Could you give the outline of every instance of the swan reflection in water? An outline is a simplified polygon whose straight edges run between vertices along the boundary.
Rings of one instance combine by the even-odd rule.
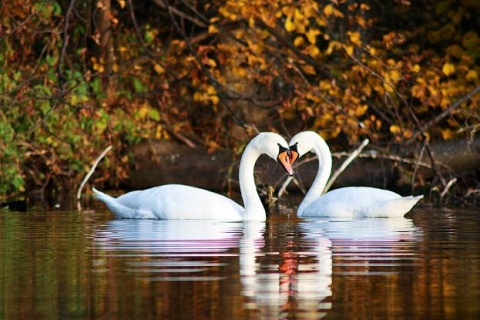
[[[253,310],[264,318],[284,318],[293,315],[300,317],[319,318],[327,314],[332,307],[332,268],[338,264],[346,272],[352,271],[341,266],[347,261],[363,265],[361,271],[368,275],[372,271],[368,265],[381,258],[384,272],[388,270],[388,266],[404,262],[409,259],[400,251],[410,243],[418,241],[420,232],[410,220],[402,218],[383,219],[373,218],[346,221],[308,220],[297,222],[288,222],[270,237],[266,233],[266,222],[233,222],[174,220],[113,220],[97,233],[95,239],[99,247],[107,252],[106,256],[120,257],[127,265],[127,272],[132,272],[137,277],[152,281],[235,281],[236,276],[231,274],[234,269],[225,266],[238,263],[241,287],[239,294],[246,298],[244,308]],[[107,271],[105,259],[99,259],[95,271]],[[274,231],[276,223],[272,221],[269,226]]]
[[[398,272],[397,265],[413,265],[415,258],[411,252],[411,247],[417,244],[422,235],[421,230],[415,226],[411,220],[403,218],[380,219],[376,218],[335,221],[321,220],[301,221],[293,225],[298,232],[295,237],[293,232],[283,235],[278,233],[274,241],[279,252],[268,252],[262,248],[263,242],[242,239],[241,251],[240,255],[243,290],[243,295],[250,298],[247,307],[259,311],[263,318],[287,318],[291,316],[302,318],[321,318],[327,315],[332,308],[335,298],[332,290],[334,267],[336,274],[361,274],[366,276],[377,275],[380,267],[382,274],[394,273]],[[272,247],[267,242],[266,247]]]

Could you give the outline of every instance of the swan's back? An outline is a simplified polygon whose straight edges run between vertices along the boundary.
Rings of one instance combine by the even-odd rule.
[[[152,219],[198,219],[233,220],[238,221],[242,220],[243,208],[231,199],[207,190],[184,185],[170,184],[139,191],[133,191],[116,198],[111,197],[97,190],[93,189],[98,199],[104,202],[117,218]]]
[[[321,196],[306,208],[301,215],[303,217],[335,217],[348,218],[371,217],[401,217],[411,209],[423,196],[413,197],[403,197],[396,193],[388,190],[366,187],[347,187],[331,191]]]

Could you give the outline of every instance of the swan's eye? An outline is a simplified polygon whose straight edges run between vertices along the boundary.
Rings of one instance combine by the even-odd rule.
[[[289,147],[290,151],[293,151],[298,153],[298,142],[296,142],[296,143],[290,146]]]

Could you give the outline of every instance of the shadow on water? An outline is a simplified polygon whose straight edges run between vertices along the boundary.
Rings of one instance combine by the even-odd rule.
[[[416,208],[408,219],[367,219],[347,221],[303,220],[277,212],[265,223],[241,223],[202,221],[111,220],[112,215],[103,208],[92,207],[88,210],[76,211],[51,210],[25,213],[0,212],[0,252],[2,256],[0,267],[0,319],[30,318],[51,319],[83,318],[98,319],[315,319],[357,319],[370,318],[393,319],[474,319],[480,312],[480,217],[477,210]]]

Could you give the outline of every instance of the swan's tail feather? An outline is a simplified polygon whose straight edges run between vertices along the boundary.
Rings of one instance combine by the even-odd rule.
[[[92,188],[93,193],[94,191],[95,198],[103,202],[108,205],[108,203],[115,201],[115,198],[112,197],[94,188]]]
[[[116,217],[120,219],[123,218],[137,218],[137,214],[136,210],[128,207],[119,202],[117,199],[102,192],[94,188],[91,188],[95,195],[95,198],[105,203],[111,212],[113,212]]]
[[[395,215],[402,216],[409,212],[418,201],[423,198],[423,194],[419,196],[414,196],[402,197],[397,199],[391,200],[386,202],[384,208],[383,206],[382,211],[386,212],[390,212],[394,214]]]

